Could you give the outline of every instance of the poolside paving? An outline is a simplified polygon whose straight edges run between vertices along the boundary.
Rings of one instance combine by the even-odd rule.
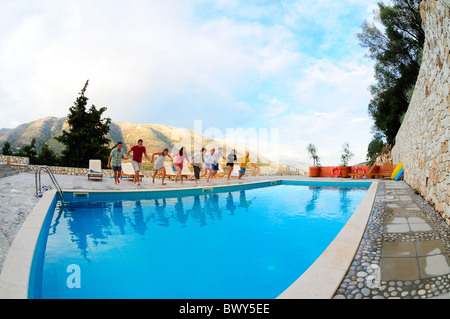
[[[370,218],[363,237],[353,261],[334,296],[335,299],[380,298],[450,298],[450,242],[449,227],[434,209],[405,183],[385,180],[379,183]],[[39,200],[35,195],[34,173],[22,173],[17,175],[0,178],[0,272],[9,248],[26,217]],[[122,190],[176,188],[227,185],[278,179],[310,180],[304,176],[247,176],[242,180],[233,179],[228,183],[225,178],[215,180],[211,183],[201,180],[199,186],[190,181],[186,181],[182,184],[167,180],[167,185],[162,187],[160,179],[153,184],[150,178],[145,178],[140,187],[129,181],[124,180],[116,186],[113,179],[105,178],[101,181],[88,181],[86,176],[55,175],[63,190]],[[42,182],[44,190],[53,187],[47,175],[43,173]],[[345,182],[349,179],[337,179]]]
[[[374,298],[378,299],[391,298],[419,299],[430,298],[449,298],[450,286],[450,238],[449,227],[438,213],[421,196],[417,194],[405,183],[386,180],[379,184],[369,223],[353,262],[335,294],[334,299],[351,299]]]

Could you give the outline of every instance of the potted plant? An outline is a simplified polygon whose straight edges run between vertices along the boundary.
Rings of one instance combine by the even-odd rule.
[[[349,160],[355,155],[350,151],[350,147],[348,142],[345,142],[342,147],[344,148],[342,150],[343,152],[341,156],[341,177],[347,178],[348,176],[349,178],[349,174],[351,171],[351,166],[348,166]]]
[[[309,167],[309,176],[312,177],[318,177],[320,173],[320,161],[315,145],[311,144],[310,143],[307,147],[307,150],[311,159],[313,159],[313,166]]]

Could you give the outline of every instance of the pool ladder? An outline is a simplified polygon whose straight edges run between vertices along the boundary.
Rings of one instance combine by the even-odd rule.
[[[38,166],[38,167],[35,174],[36,197],[38,197],[42,193],[41,188],[42,190],[41,183],[41,171],[43,170],[47,171],[48,174],[56,189],[60,195],[61,197],[62,202],[64,205],[64,198],[62,190],[49,166],[43,165],[42,166]]]

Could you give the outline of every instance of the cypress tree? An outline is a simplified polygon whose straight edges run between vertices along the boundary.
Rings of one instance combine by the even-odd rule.
[[[85,95],[89,80],[88,79],[72,107],[70,107],[67,119],[69,126],[69,130],[64,130],[60,136],[55,137],[56,140],[62,143],[65,147],[62,151],[61,161],[65,166],[88,168],[90,159],[98,159],[102,160],[102,166],[106,165],[110,150],[108,146],[110,141],[107,137],[109,130],[110,118],[102,118],[103,113],[107,110],[104,106],[98,109],[93,104],[87,111],[87,103],[88,99]]]

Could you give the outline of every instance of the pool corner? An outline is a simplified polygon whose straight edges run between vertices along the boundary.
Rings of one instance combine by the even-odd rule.
[[[313,264],[289,287],[281,294],[276,299],[331,299],[342,281],[357,251],[369,219],[378,186],[378,180],[374,180],[368,190],[366,194],[346,224],[332,242]]]

